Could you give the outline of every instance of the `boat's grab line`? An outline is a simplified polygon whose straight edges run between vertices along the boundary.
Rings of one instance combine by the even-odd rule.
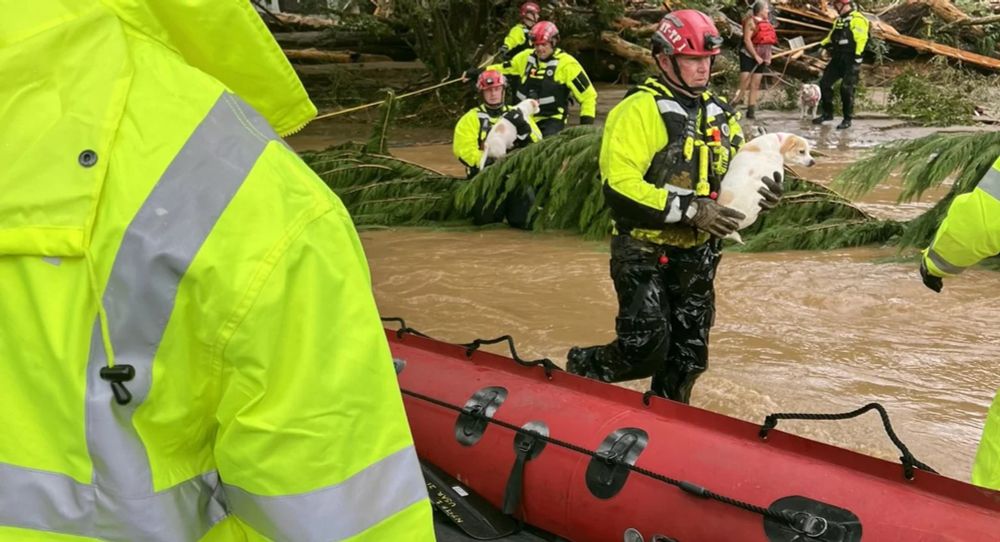
[[[909,480],[914,479],[914,467],[929,472],[937,474],[936,470],[915,458],[904,443],[899,439],[892,427],[887,413],[884,407],[878,403],[873,402],[855,410],[849,412],[837,414],[809,413],[775,413],[767,416],[759,431],[759,438],[766,440],[770,430],[775,428],[779,419],[824,420],[841,420],[853,418],[873,409],[879,413],[888,436],[901,453],[900,461],[903,467],[904,477]]]
[[[504,427],[517,433],[547,442],[605,462],[610,466],[617,465],[651,478],[674,486],[694,496],[711,499],[766,517],[803,533],[799,520],[792,511],[778,512],[716,493],[690,482],[674,479],[626,462],[612,453],[605,454],[545,435],[493,418],[478,410],[473,410],[413,391],[401,388],[402,393],[435,405],[446,408],[475,419]],[[506,341],[516,362],[524,366],[542,366],[547,377],[551,378],[551,370],[562,370],[547,358],[530,361],[523,360],[517,355],[512,338],[508,335],[495,339],[476,339],[472,342],[460,345],[466,347],[466,355],[470,356],[481,344],[491,344]],[[433,338],[415,329],[408,327],[403,319],[398,317],[381,317],[382,322],[397,322],[401,327],[396,331],[398,339],[408,333],[429,339]]]
[[[543,358],[535,360],[525,360],[519,356],[515,348],[513,339],[509,334],[492,339],[475,339],[469,343],[463,343],[458,345],[466,348],[465,356],[470,357],[481,345],[492,344],[496,344],[502,342],[507,342],[511,354],[511,358],[520,365],[527,367],[541,366],[543,369],[547,378],[551,380],[553,371],[562,371],[563,369],[557,365],[548,358]],[[382,322],[395,322],[399,323],[400,327],[396,332],[397,338],[401,338],[405,334],[412,334],[426,339],[437,340],[417,330],[407,326],[404,320],[399,317],[381,317]]]
[[[481,412],[455,405],[427,395],[401,388],[402,393],[421,400],[485,422],[494,424],[524,435],[595,458],[610,465],[620,466],[648,477],[679,488],[687,493],[698,497],[710,499],[761,515],[802,533],[801,522],[792,511],[777,512],[763,507],[719,494],[690,482],[674,479],[635,465],[628,464],[615,455],[602,454],[578,445],[522,428],[513,424],[487,416]]]

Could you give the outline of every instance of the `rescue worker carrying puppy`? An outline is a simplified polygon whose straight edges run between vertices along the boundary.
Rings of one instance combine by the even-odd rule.
[[[524,50],[503,64],[489,67],[516,79],[514,102],[530,98],[539,100],[540,110],[535,119],[544,137],[556,134],[564,128],[568,116],[571,97],[580,104],[580,124],[593,124],[596,110],[597,92],[580,64],[575,58],[558,48],[558,30],[555,24],[549,21],[540,21],[533,26],[530,33],[534,49]]]
[[[734,231],[743,214],[718,204],[714,197],[732,157],[744,142],[737,114],[724,100],[707,90],[713,57],[719,53],[722,39],[711,18],[698,10],[680,10],[665,15],[653,36],[652,53],[661,72],[660,78],[650,78],[634,89],[608,115],[599,160],[606,202],[610,207],[616,230],[611,242],[611,275],[618,296],[617,339],[609,344],[569,350],[567,371],[612,383],[652,376],[652,389],[657,395],[688,403],[694,381],[707,367],[709,330],[714,320],[714,295],[713,282],[720,254],[718,238]],[[761,208],[773,208],[781,198],[780,172],[775,172],[774,179],[764,178]]]
[[[925,250],[922,259],[920,274],[925,285],[936,292],[941,292],[943,285],[942,277],[953,276],[983,259],[1000,253],[1000,157],[972,192],[956,196],[938,230],[930,247]],[[973,484],[1000,491],[1000,390],[989,410],[973,469],[971,480]]]
[[[540,7],[536,2],[524,2],[520,8],[520,13],[521,21],[510,29],[498,53],[502,60],[506,61],[511,59],[522,51],[531,48],[530,35],[530,31],[537,22],[540,14]]]
[[[836,19],[830,32],[821,42],[821,46],[828,50],[832,50],[832,56],[823,74],[819,84],[822,93],[821,104],[821,115],[813,119],[812,123],[817,125],[833,119],[833,85],[841,79],[840,92],[844,117],[837,130],[851,127],[854,110],[854,95],[859,79],[863,56],[869,37],[870,23],[859,10],[853,7],[851,0],[835,0],[835,5],[840,16]]]
[[[517,129],[518,138],[514,148],[520,148],[538,140],[534,133],[539,129],[532,118],[524,116],[521,111],[505,103],[506,78],[497,70],[486,70],[478,76],[476,86],[480,99],[480,105],[470,110],[461,117],[455,127],[453,141],[453,153],[466,167],[468,180],[480,172],[478,166],[482,158],[483,144],[491,128],[502,118],[509,120]],[[473,212],[474,221],[477,225],[500,222],[506,217],[510,226],[525,229],[531,228],[527,218],[535,199],[532,192],[521,194],[511,194],[501,206],[495,209],[486,209],[481,201],[477,203]],[[486,165],[492,164],[492,159]]]

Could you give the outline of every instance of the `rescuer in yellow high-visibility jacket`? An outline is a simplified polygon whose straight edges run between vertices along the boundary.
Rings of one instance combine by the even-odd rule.
[[[540,21],[531,28],[530,34],[533,48],[524,50],[506,62],[486,68],[496,70],[512,78],[515,103],[528,99],[537,99],[541,110],[534,118],[544,137],[555,135],[565,128],[572,99],[580,104],[580,125],[594,124],[596,112],[597,92],[579,62],[571,55],[558,48],[559,35],[557,26],[549,21]]]
[[[385,338],[375,307],[365,257],[345,207],[280,138],[303,127],[316,112],[293,71],[250,3],[243,0],[35,0],[5,7],[0,33],[0,194],[0,534],[3,542],[331,541],[434,540],[431,512]]]
[[[985,258],[1000,253],[1000,157],[991,168],[973,191],[955,197],[929,248],[924,251],[921,266],[921,275],[925,285],[937,292],[941,291],[944,277],[955,275]],[[988,413],[972,474],[972,483],[1000,491],[1000,393],[999,391]]]

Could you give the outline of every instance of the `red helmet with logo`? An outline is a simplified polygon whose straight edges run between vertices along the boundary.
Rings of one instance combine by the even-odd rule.
[[[541,12],[538,3],[528,1],[521,5],[520,10],[520,16],[525,17],[529,13],[533,13],[537,15]]]
[[[652,38],[652,49],[654,54],[662,52],[668,55],[706,56],[719,55],[723,40],[713,21],[708,15],[696,10],[685,9],[669,13],[662,18]]]
[[[533,44],[547,44],[557,40],[559,32],[555,24],[549,21],[540,21],[533,26],[530,32],[530,36]]]
[[[489,88],[502,87],[506,85],[506,80],[503,74],[496,70],[486,70],[479,75],[476,86],[479,91],[483,91],[489,89]]]

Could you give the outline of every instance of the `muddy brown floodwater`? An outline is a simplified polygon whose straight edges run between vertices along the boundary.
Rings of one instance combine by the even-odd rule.
[[[695,386],[692,402],[695,406],[758,423],[771,412],[844,412],[874,401],[887,407],[897,433],[917,457],[946,475],[967,481],[987,408],[1000,383],[1000,329],[995,322],[1000,299],[1000,274],[975,268],[947,282],[943,294],[936,294],[922,286],[914,262],[898,262],[893,248],[862,248],[848,250],[724,255],[717,278],[717,319],[711,335],[710,367]],[[562,364],[568,347],[611,341],[617,304],[608,272],[608,244],[559,233],[538,234],[494,227],[481,229],[399,229],[362,231],[361,236],[371,268],[376,298],[383,316],[403,316],[412,327],[449,342],[512,334],[523,357],[548,357]],[[890,129],[898,120],[860,119],[848,133],[798,122],[794,113],[762,112],[757,122],[773,131],[792,131],[807,137],[823,155],[817,167],[801,172],[813,180],[827,182],[869,147],[888,140],[924,136],[924,129]],[[874,412],[857,419],[839,422],[782,421],[780,429],[890,460],[899,458]],[[392,153],[450,174],[463,173],[451,154],[449,130],[413,130],[396,139],[403,144]],[[925,211],[942,193],[926,194],[922,201],[898,206],[899,183],[893,178],[857,202],[880,217],[907,218]],[[342,139],[351,127],[318,125],[289,140],[297,148],[320,148]],[[605,103],[614,104],[621,87],[602,88]],[[645,391],[646,382],[631,382],[626,386]]]

